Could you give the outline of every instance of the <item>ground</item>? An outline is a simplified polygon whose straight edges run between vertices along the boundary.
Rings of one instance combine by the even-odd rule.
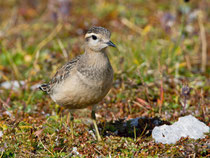
[[[196,140],[185,138],[173,145],[156,144],[151,135],[151,130],[154,126],[149,119],[160,119],[160,124],[165,123],[169,124],[177,121],[179,117],[191,114],[209,126],[209,80],[210,68],[208,60],[210,55],[210,25],[209,20],[210,12],[209,8],[210,4],[208,0],[199,1],[193,0],[169,0],[153,1],[133,0],[119,1],[91,0],[83,1],[33,0],[11,1],[0,1],[0,108],[0,157],[98,157],[209,157],[209,133],[204,139]],[[109,48],[109,56],[115,73],[113,86],[109,94],[99,103],[97,111],[97,120],[103,140],[99,142],[95,139],[95,135],[90,121],[91,107],[84,110],[76,111],[74,125],[74,139],[71,138],[71,132],[69,122],[68,111],[58,106],[45,94],[37,89],[36,86],[49,80],[59,67],[66,62],[84,51],[83,47],[85,31],[93,25],[107,27],[112,33],[111,40],[117,45],[117,49]],[[135,128],[132,126],[122,129],[122,123],[138,117],[142,117],[144,121],[139,121],[139,126]],[[22,84],[18,88],[11,81]],[[120,129],[121,133],[115,133]],[[2,86],[6,84],[11,87]]]

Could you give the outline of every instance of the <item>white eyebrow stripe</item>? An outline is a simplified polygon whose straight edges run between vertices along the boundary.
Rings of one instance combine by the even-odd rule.
[[[85,36],[85,38],[89,37],[93,35],[97,35],[94,33],[87,33]]]

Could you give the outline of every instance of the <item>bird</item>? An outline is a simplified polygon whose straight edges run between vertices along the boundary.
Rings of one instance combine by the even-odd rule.
[[[84,48],[84,53],[76,57],[65,64],[59,69],[52,78],[49,83],[40,85],[40,89],[50,95],[51,98],[54,102],[63,107],[70,110],[71,130],[73,138],[73,110],[86,108],[91,105],[92,107],[91,117],[94,125],[97,138],[100,142],[102,140],[96,123],[96,118],[95,113],[97,105],[107,94],[110,90],[113,82],[113,69],[107,54],[107,47],[117,47],[110,39],[112,33],[107,29],[103,27],[97,26],[93,26],[87,31],[85,35]]]

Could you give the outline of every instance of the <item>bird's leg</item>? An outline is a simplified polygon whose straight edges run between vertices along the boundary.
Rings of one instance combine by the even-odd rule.
[[[70,125],[72,140],[74,137],[73,124],[74,119],[73,112],[71,111],[69,112],[70,118]]]
[[[96,106],[95,104],[92,108],[92,110],[91,117],[95,128],[96,134],[98,141],[101,141],[102,140],[100,135],[96,121],[95,110],[96,112]]]

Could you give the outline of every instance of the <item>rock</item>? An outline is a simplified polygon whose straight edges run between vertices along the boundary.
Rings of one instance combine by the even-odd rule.
[[[1,87],[5,89],[10,89],[16,91],[18,91],[20,88],[21,87],[27,84],[26,83],[25,81],[20,81],[14,80],[12,81],[6,81],[0,84],[0,88]],[[38,83],[33,85],[29,88],[32,90],[35,90],[39,88],[40,84],[41,83]]]
[[[155,127],[152,132],[152,137],[156,140],[154,141],[158,143],[169,144],[174,144],[182,137],[187,137],[195,139],[203,138],[205,137],[204,133],[208,133],[209,131],[209,127],[202,122],[197,119],[191,115],[187,115],[189,116],[181,117],[180,117],[178,121],[171,125],[163,125],[158,127],[158,126]]]
[[[25,81],[19,81],[15,80],[13,81],[6,81],[2,83],[1,83],[0,87],[3,87],[5,89],[10,89],[16,91],[22,86],[25,84]]]

